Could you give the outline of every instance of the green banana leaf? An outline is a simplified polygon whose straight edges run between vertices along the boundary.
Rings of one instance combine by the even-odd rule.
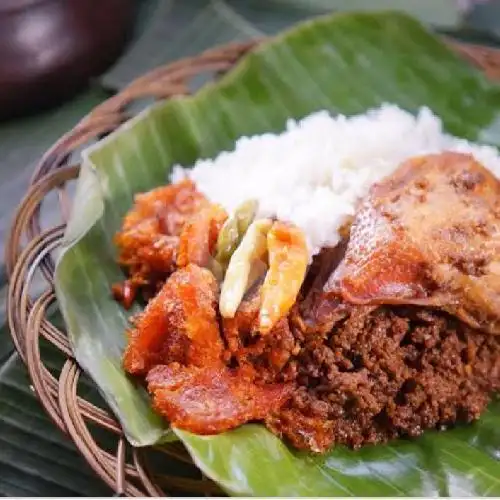
[[[110,285],[124,276],[115,262],[116,252],[111,240],[135,194],[166,182],[172,164],[190,165],[199,157],[211,157],[231,147],[239,136],[281,130],[289,117],[298,118],[320,109],[351,114],[391,101],[413,112],[425,104],[442,117],[447,131],[466,138],[500,143],[500,89],[464,62],[414,20],[397,12],[340,14],[324,17],[301,25],[255,50],[219,82],[206,86],[193,97],[174,99],[151,107],[85,153],[71,220],[56,271],[57,294],[78,362],[89,373],[120,420],[131,443],[141,447],[173,438],[166,425],[151,412],[146,393],[125,375],[120,366],[128,314],[110,298]],[[355,452],[338,446],[324,456],[311,456],[290,449],[260,425],[248,425],[219,436],[202,437],[175,430],[175,435],[185,443],[196,464],[230,494],[268,496],[425,495],[483,496],[500,494],[500,406],[494,403],[478,423],[440,433],[428,432],[420,439],[396,441],[387,446],[372,446]]]
[[[17,497],[23,496],[40,497],[110,496],[110,489],[102,482],[97,481],[93,472],[77,449],[71,442],[55,425],[45,412],[31,389],[27,372],[18,354],[14,351],[3,363],[0,369],[0,496]],[[44,361],[50,370],[61,369],[61,355],[57,350],[42,343],[41,349]],[[8,335],[7,328],[0,328],[0,340]]]

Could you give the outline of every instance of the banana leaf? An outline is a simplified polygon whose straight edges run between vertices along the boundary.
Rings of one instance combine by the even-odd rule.
[[[56,271],[56,290],[78,363],[89,373],[120,420],[131,443],[142,447],[173,438],[166,425],[152,413],[146,393],[124,374],[120,366],[128,315],[110,296],[110,285],[124,276],[115,261],[116,251],[111,241],[136,193],[166,183],[172,164],[190,165],[199,157],[211,157],[232,147],[236,139],[243,135],[282,130],[288,117],[299,118],[321,108],[352,115],[390,101],[413,112],[425,104],[441,117],[448,132],[470,139],[500,143],[500,88],[484,78],[414,20],[398,12],[332,14],[301,25],[259,47],[216,84],[207,85],[193,97],[175,99],[152,106],[85,153],[74,206]],[[385,446],[371,446],[355,452],[338,446],[322,457],[295,452],[260,425],[247,425],[222,435],[203,437],[174,430],[203,472],[220,484],[229,494],[268,496],[383,496],[414,495],[473,496],[500,495],[500,405],[494,403],[478,423],[442,432],[428,432],[420,439],[396,441]]]
[[[30,388],[29,380],[26,369],[17,353],[13,351],[0,367],[0,497],[48,497],[109,496],[110,491],[105,484],[95,480],[95,475],[77,449],[44,412],[41,405]],[[60,353],[54,348],[49,348],[42,343],[41,350],[46,366],[53,370],[61,367]],[[7,328],[3,327],[0,331],[0,341],[8,336]]]

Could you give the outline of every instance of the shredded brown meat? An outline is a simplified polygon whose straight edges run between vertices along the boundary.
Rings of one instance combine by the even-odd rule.
[[[300,353],[290,362],[294,367],[298,389],[281,412],[269,418],[266,423],[274,431],[284,436],[296,447],[323,451],[335,443],[358,447],[365,444],[379,443],[401,436],[418,436],[424,430],[477,419],[489,401],[491,392],[500,390],[500,341],[498,337],[479,333],[447,314],[416,307],[379,306],[375,307],[350,305],[343,308],[345,317],[339,318],[329,333],[322,338],[303,334],[298,330],[293,331],[301,347]]]
[[[258,329],[260,302],[260,288],[256,287],[245,299],[240,306],[234,318],[222,319],[222,331],[227,347],[225,358],[229,364],[234,364],[245,369],[247,373],[252,373],[256,379],[266,382],[271,382],[282,378],[281,374],[292,354],[297,353],[298,349],[287,318],[281,319],[274,327],[268,335],[260,335]]]
[[[251,421],[259,421],[297,448],[321,452],[338,443],[354,447],[387,441],[402,436],[416,437],[426,429],[444,427],[478,419],[493,393],[500,390],[500,336],[496,336],[498,323],[496,265],[498,254],[500,183],[467,155],[447,154],[426,156],[406,163],[395,174],[372,189],[354,219],[353,229],[336,249],[325,249],[313,260],[294,307],[263,336],[259,330],[262,281],[255,284],[245,295],[234,318],[221,318],[218,312],[219,284],[207,267],[225,213],[202,199],[188,203],[190,216],[163,233],[177,240],[170,245],[172,255],[158,294],[133,322],[123,365],[130,374],[145,376],[155,409],[175,426],[200,434],[218,433]],[[132,228],[142,227],[136,207]],[[132,276],[141,267],[130,266]],[[186,185],[182,189],[194,192],[194,187]]]

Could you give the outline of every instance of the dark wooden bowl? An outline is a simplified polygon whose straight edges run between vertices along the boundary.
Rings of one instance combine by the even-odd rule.
[[[105,70],[120,54],[129,35],[134,17],[136,0],[0,0],[0,118],[5,118],[45,108],[67,99],[88,84],[89,80]]]

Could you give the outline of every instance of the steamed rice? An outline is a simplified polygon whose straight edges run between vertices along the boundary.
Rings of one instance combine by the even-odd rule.
[[[353,117],[340,116],[333,117],[326,111],[317,112],[299,121],[289,120],[283,133],[239,138],[232,152],[223,152],[214,159],[201,159],[190,169],[174,166],[172,181],[177,181],[187,176],[195,182],[198,189],[214,202],[219,203],[231,212],[245,200],[256,199],[259,204],[258,217],[276,217],[281,220],[293,222],[304,231],[311,255],[317,254],[322,247],[335,246],[339,240],[339,229],[355,212],[357,203],[367,192],[371,185],[393,172],[403,160],[419,155],[447,151],[469,153],[500,178],[500,158],[497,148],[471,143],[444,133],[441,120],[427,108],[421,108],[416,117],[396,106],[386,104],[379,108]]]

